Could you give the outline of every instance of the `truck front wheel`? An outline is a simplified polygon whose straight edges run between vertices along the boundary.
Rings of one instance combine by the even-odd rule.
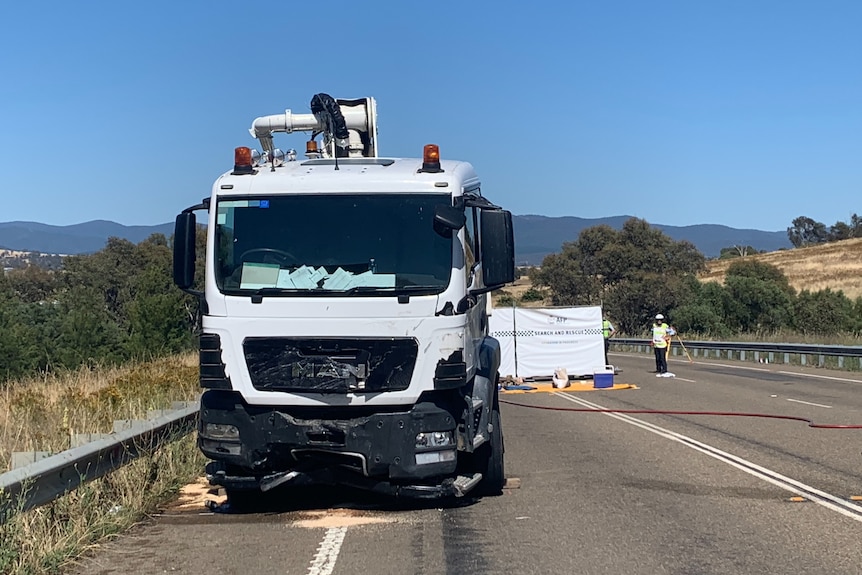
[[[504,459],[504,447],[499,406],[496,402],[490,414],[491,430],[489,441],[481,446],[477,454],[478,471],[482,473],[483,477],[477,488],[480,495],[491,496],[501,495],[505,482]]]

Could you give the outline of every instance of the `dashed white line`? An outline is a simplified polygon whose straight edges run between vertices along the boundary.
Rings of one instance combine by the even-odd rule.
[[[787,401],[819,407],[826,408],[832,408],[832,406],[815,403],[801,400],[798,400],[790,398],[786,398]]]
[[[334,569],[339,552],[347,531],[346,527],[328,528],[326,533],[318,548],[316,555],[312,561],[308,571],[308,575],[331,575]]]

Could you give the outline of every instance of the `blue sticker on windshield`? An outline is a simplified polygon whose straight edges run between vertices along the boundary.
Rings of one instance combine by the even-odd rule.
[[[259,205],[260,208],[269,208],[269,200],[260,200]]]

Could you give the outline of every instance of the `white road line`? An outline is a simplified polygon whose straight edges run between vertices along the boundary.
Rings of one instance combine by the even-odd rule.
[[[791,402],[809,405],[818,407],[827,408],[832,408],[832,406],[826,405],[800,400],[793,399],[791,398],[786,398],[786,400]]]
[[[772,370],[764,368],[760,368],[741,365],[743,366],[732,365],[720,363],[706,362],[702,361],[693,362],[699,365],[705,365],[719,367],[724,367],[732,369],[743,369],[755,371],[766,372],[771,372]]]
[[[828,376],[816,374],[811,374],[801,373],[782,371],[778,371],[777,373],[796,376],[830,380],[847,382],[858,383],[862,384],[862,381],[856,379]]]
[[[347,531],[347,527],[340,527],[336,528],[328,528],[319,546],[316,554],[311,563],[307,575],[331,575],[334,569],[339,552]]]
[[[731,454],[683,435],[625,414],[613,413],[602,413],[608,416],[641,428],[663,437],[680,443],[734,467],[796,495],[801,495],[815,503],[857,521],[862,522],[862,507],[836,496],[823,491]],[[565,394],[555,393],[559,397],[591,409],[610,409],[589,401]]]
[[[683,378],[677,376],[672,379],[683,381],[692,383],[696,383],[698,381],[694,380]]]

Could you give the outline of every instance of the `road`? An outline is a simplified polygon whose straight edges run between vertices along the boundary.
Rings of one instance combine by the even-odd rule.
[[[811,419],[816,424],[862,424],[862,376],[820,369],[708,361],[670,360],[676,378],[655,378],[652,357],[612,353],[612,361],[622,370],[614,382],[635,384],[638,388],[559,393],[504,394],[504,402],[502,409],[506,446],[506,469],[511,485],[501,497],[462,501],[459,506],[401,506],[348,491],[312,490],[271,501],[259,512],[237,515],[212,513],[198,505],[189,510],[170,509],[103,548],[68,573],[93,575],[185,573],[230,574],[460,574],[464,573],[575,574],[725,574],[862,573],[862,502],[853,499],[862,495],[862,429],[815,429],[800,421],[741,416],[562,412],[559,408],[757,413]]]

